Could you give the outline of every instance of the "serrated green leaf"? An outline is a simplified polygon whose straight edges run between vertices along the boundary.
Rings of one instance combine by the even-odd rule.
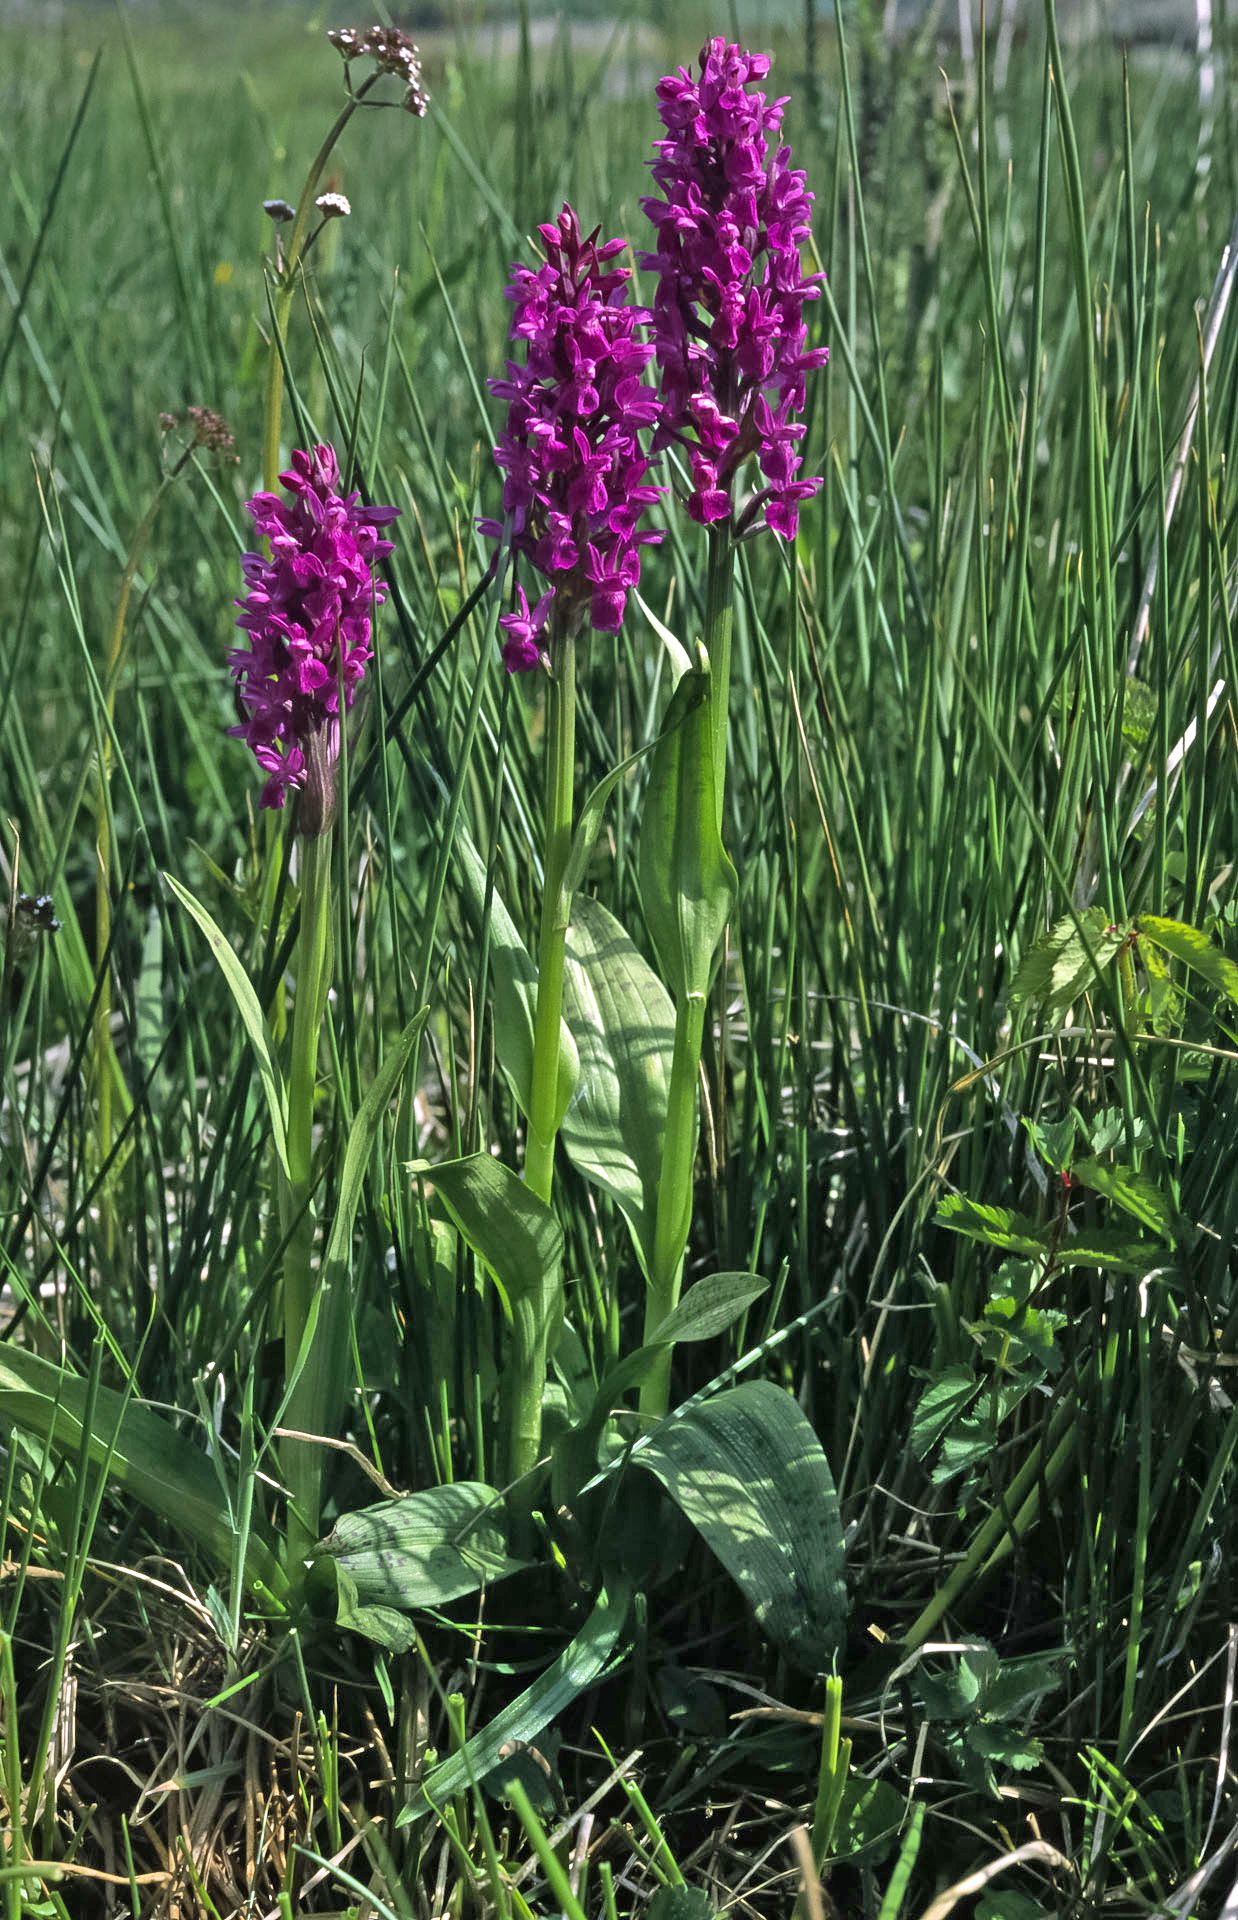
[[[559,1133],[564,1146],[579,1171],[614,1199],[627,1221],[641,1263],[647,1274],[651,1263],[675,1023],[674,1008],[667,991],[617,921],[593,898],[576,896],[566,943],[565,1009],[578,1045],[579,1077]]]
[[[1054,1230],[1007,1208],[976,1202],[964,1195],[954,1194],[943,1197],[936,1214],[937,1224],[1007,1252],[1030,1258],[1053,1258],[1058,1266],[1097,1266],[1108,1270],[1142,1272],[1157,1264],[1161,1257],[1158,1249],[1117,1232],[1104,1229],[1057,1235]]]
[[[1181,1028],[1184,997],[1169,968],[1167,957],[1150,942],[1144,942],[1139,956],[1147,984],[1148,1017],[1153,1032],[1159,1035],[1176,1034]]]
[[[1072,1169],[1072,1181],[1101,1194],[1172,1244],[1178,1235],[1178,1224],[1171,1201],[1150,1178],[1125,1165],[1106,1163],[1090,1158],[1077,1162]]]
[[[1073,917],[1064,918],[1032,945],[1021,963],[1011,987],[1011,1001],[1041,1001],[1051,1013],[1065,1010],[1083,993],[1095,987],[1097,976],[1112,960],[1127,938],[1127,930],[1113,923],[1103,908],[1091,907],[1078,916],[1078,925]]]
[[[1139,934],[1197,974],[1216,990],[1238,1006],[1238,966],[1202,931],[1180,922],[1156,916],[1141,915],[1137,922]]]
[[[950,1194],[942,1198],[937,1208],[936,1221],[940,1225],[1005,1251],[1036,1259],[1047,1254],[1050,1242],[1049,1230],[1009,1208],[975,1201],[962,1194]]]
[[[201,903],[169,873],[162,876],[176,898],[203,932],[236,1004],[257,1068],[271,1126],[272,1139],[280,1165],[286,1177],[290,1178],[286,1136],[286,1094],[267,1025],[252,984],[239,958],[221,930]]]
[[[836,1493],[826,1456],[802,1409],[789,1394],[766,1380],[739,1385],[671,1416],[631,1456],[631,1466],[654,1474],[741,1588],[760,1626],[783,1652],[813,1673],[826,1670],[842,1646],[846,1629],[845,1549]]]
[[[1158,701],[1154,690],[1134,676],[1128,676],[1125,685],[1122,716],[1122,733],[1125,740],[1140,748],[1148,739],[1157,717]]]
[[[910,1442],[913,1453],[917,1459],[925,1459],[952,1425],[962,1417],[978,1393],[981,1383],[971,1369],[959,1365],[946,1369],[931,1381],[919,1401],[912,1419]]]

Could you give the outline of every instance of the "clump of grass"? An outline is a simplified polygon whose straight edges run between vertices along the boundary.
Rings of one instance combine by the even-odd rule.
[[[539,907],[543,709],[496,673],[488,558],[471,524],[495,502],[486,378],[501,362],[507,265],[568,192],[635,235],[652,121],[644,41],[624,25],[592,64],[525,32],[509,70],[460,37],[424,43],[434,108],[412,140],[359,113],[331,161],[354,214],[269,305],[262,198],[288,194],[339,82],[321,45],[276,14],[244,48],[143,24],[79,66],[39,27],[1,30],[15,99],[6,134],[10,238],[0,242],[3,545],[0,740],[6,791],[0,1177],[3,1181],[3,1896],[10,1910],[418,1913],[442,1907],[619,1915],[688,1898],[770,1912],[920,1913],[973,1897],[979,1913],[1209,1911],[1227,1891],[1233,1520],[1234,662],[1234,127],[1202,110],[1190,67],[1055,41],[1052,11],[1016,41],[998,85],[989,54],[823,32],[794,144],[815,185],[830,372],[811,397],[806,462],[826,480],[792,550],[744,543],[736,555],[723,836],[740,881],[701,1033],[701,1138],[684,1280],[740,1282],[670,1361],[679,1420],[655,1432],[633,1404],[646,1291],[638,1236],[661,1156],[606,1186],[566,1125],[550,1213],[508,1214],[527,1128],[505,1059]],[[277,362],[285,445],[334,439],[371,497],[404,510],[372,699],[348,748],[330,906],[336,977],[319,1038],[312,1146],[323,1218],[354,1194],[342,1420],[319,1448],[333,1545],[294,1611],[276,1550],[286,1429],[269,1112],[228,984],[160,877],[173,872],[226,932],[275,1040],[296,938],[296,870],[252,812],[224,688],[243,489],[261,469]],[[713,627],[704,543],[672,508],[622,634],[580,651],[575,761],[582,796],[664,729],[674,648]],[[521,1275],[562,1275],[567,1322],[541,1414],[555,1466],[504,1530],[499,1378]],[[582,926],[646,984],[659,950],[641,854],[658,753],[626,771],[578,879]],[[132,534],[161,481],[158,415],[193,400],[228,417],[242,465],[186,472],[131,566]],[[780,1528],[738,1525],[771,1490],[712,1409],[774,1392],[799,1462]],[[393,1496],[413,1494],[439,1557],[406,1608],[377,1577]],[[833,1538],[845,1538],[849,1624],[828,1682],[818,1616]],[[663,1492],[707,1473],[722,1506],[693,1542]],[[757,1591],[765,1543],[787,1580],[754,1621],[730,1575]],[[122,673],[110,683],[107,639],[128,572]],[[602,1057],[578,986],[573,1036],[586,1070]],[[587,1082],[598,1104],[636,1099],[637,1074]],[[107,819],[108,908],[99,918],[96,816]],[[125,1090],[105,1126],[92,1058]],[[638,1031],[675,1019],[645,984]],[[425,1005],[415,1073],[395,1051]]]

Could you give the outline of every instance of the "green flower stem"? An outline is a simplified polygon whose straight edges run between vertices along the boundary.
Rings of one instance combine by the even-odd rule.
[[[575,745],[575,642],[570,632],[558,629],[551,638],[551,679],[547,710],[546,828],[532,1072],[525,1167],[526,1184],[547,1205],[553,1188],[555,1142],[559,1125],[561,1029],[568,906],[563,881],[572,842]],[[563,1309],[557,1286],[551,1285],[537,1296],[514,1303],[509,1393],[505,1410],[505,1465],[508,1484],[516,1484],[531,1472],[540,1454],[543,1398],[550,1341]]]
[[[646,1345],[678,1302],[682,1282],[683,1260],[691,1223],[695,1162],[699,1131],[697,1092],[706,1006],[702,996],[686,996],[678,1005],[657,1207],[653,1269],[646,1297],[644,1340]],[[660,1354],[654,1367],[641,1385],[640,1410],[653,1419],[662,1418],[669,1405],[671,1353],[669,1348]]]
[[[646,1344],[678,1302],[693,1206],[695,1161],[699,1133],[698,1088],[706,1006],[704,996],[684,995],[678,1005],[657,1207],[653,1271],[646,1299],[644,1338]],[[730,668],[733,625],[732,587],[733,547],[729,526],[710,529],[704,635],[711,671],[711,741],[718,820],[721,827],[726,775]],[[665,1416],[669,1405],[671,1355],[668,1348],[641,1385],[640,1410],[653,1420]]]
[[[726,779],[733,617],[733,546],[729,525],[710,528],[705,612],[704,643],[710,659],[712,690],[711,716],[715,786],[719,827],[722,823]]]
[[[532,1075],[525,1173],[529,1187],[548,1205],[553,1187],[554,1150],[559,1121],[560,1043],[568,906],[562,885],[572,842],[575,744],[575,643],[570,633],[557,632],[551,644],[551,680],[547,714],[547,770],[545,847]]]
[[[296,965],[296,989],[289,1060],[287,1134],[289,1180],[281,1182],[280,1211],[286,1246],[282,1270],[285,1382],[292,1380],[314,1302],[313,1254],[315,1231],[312,1140],[319,1043],[331,972],[331,833],[301,840],[301,900]],[[285,1440],[280,1458],[290,1499],[286,1543],[287,1566],[295,1569],[318,1537],[321,1479],[321,1449],[303,1441]],[[317,1384],[324,1372],[311,1354],[289,1396],[283,1424],[299,1432],[317,1432],[322,1417]]]

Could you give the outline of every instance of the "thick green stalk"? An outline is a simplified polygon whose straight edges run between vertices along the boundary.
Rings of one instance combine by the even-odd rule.
[[[683,1260],[691,1225],[698,1133],[698,1088],[706,1006],[703,996],[683,995],[676,1009],[676,1028],[658,1194],[653,1269],[646,1298],[644,1337],[646,1344],[678,1302],[682,1283]],[[730,667],[733,620],[732,594],[733,548],[729,527],[711,528],[703,637],[711,672],[711,741],[718,822],[721,827],[726,777]],[[665,1416],[669,1403],[671,1355],[668,1348],[642,1384],[640,1410],[653,1420]]]
[[[302,861],[300,919],[296,959],[296,992],[289,1059],[287,1137],[289,1179],[281,1184],[281,1226],[287,1244],[282,1268],[285,1382],[292,1380],[313,1306],[315,1282],[313,1268],[315,1226],[312,1139],[319,1042],[330,976],[331,932],[331,833],[300,841]],[[295,1569],[318,1536],[321,1476],[321,1449],[304,1441],[285,1440],[280,1455],[289,1498],[286,1552],[288,1566]],[[319,1370],[307,1364],[289,1397],[283,1424],[296,1431],[314,1431],[320,1411],[312,1404],[312,1383]]]
[[[551,645],[552,676],[547,713],[547,762],[544,869],[532,1075],[525,1174],[528,1185],[547,1204],[553,1187],[554,1150],[559,1118],[560,1043],[568,904],[563,895],[563,881],[572,842],[575,744],[575,642],[569,633],[557,633]]]

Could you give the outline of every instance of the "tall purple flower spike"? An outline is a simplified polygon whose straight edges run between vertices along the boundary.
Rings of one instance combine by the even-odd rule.
[[[806,374],[828,359],[828,348],[808,349],[803,304],[819,296],[819,287],[803,274],[799,248],[810,232],[813,197],[779,134],[785,103],[751,87],[768,73],[770,62],[716,36],[701,50],[699,79],[685,67],[658,83],[659,112],[668,136],[656,143],[652,174],[664,197],[641,202],[656,230],[657,246],[640,263],[659,275],[652,320],[664,407],[661,437],[678,439],[687,447],[692,483],[688,512],[703,524],[730,520],[733,513],[733,481],[742,462],[755,453],[765,482],[743,510],[741,532],[763,515],[766,526],[789,540],[797,532],[799,503],[819,489],[820,478],[801,478],[797,445],[806,429],[793,417],[804,408]]]
[[[628,269],[610,265],[626,244],[617,238],[597,245],[597,232],[582,238],[577,214],[565,204],[557,223],[540,226],[547,262],[535,271],[517,264],[506,293],[514,308],[509,338],[527,346],[523,365],[508,360],[506,378],[490,381],[491,391],[509,403],[506,423],[494,452],[503,475],[504,522],[483,520],[481,530],[496,541],[507,534],[514,549],[550,583],[532,611],[521,588],[518,611],[502,616],[504,661],[510,673],[535,669],[546,651],[545,632],[551,619],[570,631],[586,618],[597,631],[618,631],[623,621],[627,592],[639,582],[641,546],[660,540],[659,532],[637,530],[642,515],[664,490],[646,482],[649,460],[640,443],[640,430],[657,425],[659,398],[641,377],[654,351],[640,336],[651,315],[627,301]]]
[[[372,655],[372,609],[384,600],[386,583],[374,577],[374,567],[393,547],[377,530],[399,516],[396,507],[360,506],[357,492],[342,496],[336,454],[328,444],[293,452],[291,469],[279,476],[291,499],[260,491],[246,504],[258,531],[270,544],[270,558],[247,552],[241,562],[248,589],[237,622],[249,641],[229,654],[230,668],[246,718],[228,732],[246,740],[267,776],[260,801],[265,808],[283,808],[289,789],[297,790],[338,759],[341,687],[345,709],[351,706]]]

